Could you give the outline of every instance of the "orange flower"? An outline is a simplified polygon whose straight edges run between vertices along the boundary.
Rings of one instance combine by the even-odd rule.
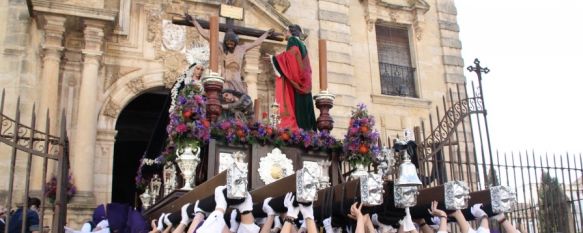
[[[369,148],[364,144],[361,144],[359,147],[359,152],[362,154],[367,154],[369,152]]]

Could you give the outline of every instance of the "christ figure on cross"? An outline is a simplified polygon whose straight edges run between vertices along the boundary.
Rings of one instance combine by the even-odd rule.
[[[247,51],[258,46],[269,36],[274,32],[273,28],[267,31],[257,39],[251,43],[239,44],[239,38],[237,34],[236,35],[230,27],[229,29],[225,34],[223,41],[223,47],[219,46],[222,69],[221,75],[225,80],[223,90],[234,90],[243,93],[247,93],[247,89],[241,78],[241,72],[244,56]],[[186,20],[193,24],[204,39],[209,40],[209,31],[202,28],[200,24],[188,14],[186,16]]]

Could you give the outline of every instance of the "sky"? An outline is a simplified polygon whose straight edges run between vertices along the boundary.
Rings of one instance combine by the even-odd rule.
[[[583,89],[583,0],[456,0],[460,30],[460,38],[463,45],[462,54],[466,67],[473,64],[474,58],[479,58],[482,66],[488,67],[491,72],[483,76],[484,94],[493,149],[502,152],[533,150],[538,153],[578,154],[583,152]],[[475,74],[466,71],[467,80],[476,80]]]

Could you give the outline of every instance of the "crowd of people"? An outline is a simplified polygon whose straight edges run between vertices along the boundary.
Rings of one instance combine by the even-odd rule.
[[[172,220],[171,214],[162,214],[158,219],[151,222],[151,233],[208,233],[212,232],[231,233],[266,233],[270,232],[291,233],[311,233],[322,232],[318,229],[323,227],[323,232],[330,233],[342,232],[359,233],[419,232],[424,233],[443,233],[448,232],[448,219],[455,221],[462,233],[482,233],[491,232],[489,225],[489,217],[480,204],[473,205],[470,210],[478,225],[478,229],[473,229],[460,209],[449,214],[442,210],[438,209],[438,202],[434,201],[428,211],[431,216],[427,222],[424,218],[412,219],[409,208],[406,209],[404,218],[397,223],[386,223],[376,214],[366,214],[362,212],[363,204],[353,203],[350,208],[350,212],[347,217],[354,221],[339,226],[334,226],[331,216],[318,222],[314,217],[314,210],[312,204],[307,205],[296,203],[293,193],[286,193],[283,204],[287,210],[278,214],[270,204],[271,198],[264,199],[261,210],[268,215],[264,218],[253,218],[253,200],[249,193],[242,203],[228,206],[227,201],[223,193],[225,186],[220,186],[215,189],[214,200],[216,204],[214,211],[209,213],[199,208],[199,200],[194,203],[194,208],[189,208],[190,204],[185,204],[181,209],[179,222]],[[505,233],[520,233],[505,217],[503,213],[491,217],[499,222]]]
[[[41,203],[40,199],[32,197],[34,198],[28,198],[27,203],[28,203],[26,209],[21,206],[14,211],[10,212],[4,207],[0,205],[0,233],[4,233],[6,229],[6,217],[10,215],[8,227],[8,233],[22,233],[22,226],[23,216],[26,215],[26,225],[24,231],[26,233],[40,233],[40,226],[39,210]],[[26,211],[26,214],[23,213]]]

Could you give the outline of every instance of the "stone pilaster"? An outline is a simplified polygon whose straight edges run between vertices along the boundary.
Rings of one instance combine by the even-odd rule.
[[[441,38],[441,45],[443,54],[442,59],[445,70],[445,80],[447,84],[463,84],[465,81],[465,77],[463,72],[464,64],[461,54],[461,50],[462,46],[459,37],[460,28],[457,22],[457,11],[453,0],[437,0],[438,21]]]
[[[260,57],[261,55],[259,46],[247,51],[245,55],[245,65],[244,69],[245,73],[245,82],[247,86],[247,91],[252,100],[258,99],[258,90],[257,86],[258,76],[261,72],[260,67]]]
[[[77,180],[82,181],[77,183],[80,196],[86,200],[79,200],[89,204],[95,201],[94,190],[94,166],[95,156],[98,112],[97,108],[98,80],[98,74],[102,52],[105,22],[101,21],[87,19],[83,21],[85,46],[82,51],[83,57],[83,66],[79,98],[79,103],[77,115],[77,125],[74,138],[75,140],[75,146],[73,149],[73,169]]]
[[[44,34],[44,40],[41,45],[42,63],[42,68],[39,86],[40,92],[39,101],[39,107],[37,111],[37,128],[45,132],[46,123],[50,118],[49,133],[53,135],[58,135],[58,130],[60,122],[59,99],[60,75],[60,68],[62,59],[64,33],[66,30],[65,26],[66,18],[63,16],[44,14],[37,17],[42,24],[42,30]],[[43,163],[41,159],[33,159],[31,174],[31,189],[36,190],[41,190],[41,186],[44,181],[42,179]],[[51,178],[52,171],[54,168],[54,164],[51,160],[48,165],[47,175],[47,179]],[[47,110],[50,112],[47,119]]]
[[[330,92],[336,95],[334,106],[330,111],[336,127],[332,132],[336,137],[344,134],[348,121],[346,115],[355,105],[355,95],[356,93],[354,79],[354,70],[352,58],[352,47],[351,42],[352,40],[351,27],[349,20],[350,1],[346,0],[319,0],[318,5],[319,30],[319,38],[327,40],[328,74],[328,88]],[[314,75],[313,84],[317,83],[317,79]]]

